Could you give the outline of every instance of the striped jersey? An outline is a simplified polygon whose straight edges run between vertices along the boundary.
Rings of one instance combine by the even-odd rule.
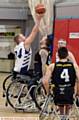
[[[16,60],[15,61],[14,71],[15,71],[23,75],[27,75],[26,74],[30,67],[31,63],[32,51],[30,47],[28,51],[24,48],[24,42],[22,42],[18,45],[16,45],[15,49],[14,47],[15,56]]]

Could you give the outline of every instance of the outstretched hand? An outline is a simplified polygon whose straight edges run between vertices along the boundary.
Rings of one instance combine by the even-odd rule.
[[[43,17],[45,15],[43,14],[36,14],[36,22],[39,23]]]

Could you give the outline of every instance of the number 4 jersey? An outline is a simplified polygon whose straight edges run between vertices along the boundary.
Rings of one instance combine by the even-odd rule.
[[[68,62],[59,62],[55,63],[54,72],[53,70],[52,77],[52,81],[55,85],[56,87],[60,86],[64,86],[62,85],[67,86],[72,86],[72,88],[75,84],[76,77],[76,73],[73,65],[71,62],[67,61]]]

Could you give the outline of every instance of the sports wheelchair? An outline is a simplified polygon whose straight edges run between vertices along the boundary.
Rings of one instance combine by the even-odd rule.
[[[17,111],[17,110],[21,110],[26,111],[33,112],[35,111],[33,110],[38,111],[38,105],[36,101],[35,89],[35,87],[36,89],[39,84],[41,87],[40,76],[39,78],[39,73],[34,73],[36,74],[32,76],[34,77],[27,76],[29,75],[26,76],[20,75],[16,77],[16,80],[12,81],[9,85],[6,92],[7,104],[8,102],[10,106]],[[41,91],[40,89],[39,91]],[[40,100],[39,102],[41,102]]]
[[[14,71],[12,71],[3,81],[3,86],[2,84],[3,90],[3,97],[7,96],[6,95],[6,92],[9,85],[12,81],[16,81],[17,77],[18,79],[17,74],[15,79],[14,77]],[[31,69],[29,70],[27,75],[31,78],[34,71]]]
[[[69,115],[65,114],[65,108],[66,104],[64,104],[64,114],[60,115],[59,105],[56,105],[54,99],[54,88],[55,86],[54,85],[50,83],[50,89],[49,93],[44,100],[40,113],[39,118],[41,120],[79,120],[79,110],[77,106],[76,105],[76,96],[74,96],[73,103],[69,110],[69,114],[67,114]],[[38,102],[39,106],[40,108],[40,105]]]

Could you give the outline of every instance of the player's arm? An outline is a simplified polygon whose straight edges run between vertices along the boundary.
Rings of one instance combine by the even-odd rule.
[[[46,71],[46,67],[44,66],[46,66],[46,62],[47,60],[48,54],[47,50],[43,49],[41,49],[39,53],[41,57],[42,67],[42,71],[43,75],[44,75]]]
[[[68,54],[70,55],[68,57],[71,62],[75,64],[77,64],[76,60],[73,54],[69,51]]]
[[[54,69],[54,64],[50,64],[47,69],[45,76],[43,76],[42,81],[43,84],[48,95],[49,91],[49,80],[51,79],[52,73]]]
[[[76,64],[74,64],[74,66],[76,73],[77,80],[76,83],[76,93],[79,97],[79,66]]]
[[[39,14],[37,15],[36,16],[36,22],[30,34],[25,40],[24,44],[25,48],[29,48],[31,44],[34,40],[36,36],[37,32],[38,34],[40,22],[42,17],[44,16]]]
[[[79,66],[75,64],[74,65],[76,73],[76,76],[79,82]]]

